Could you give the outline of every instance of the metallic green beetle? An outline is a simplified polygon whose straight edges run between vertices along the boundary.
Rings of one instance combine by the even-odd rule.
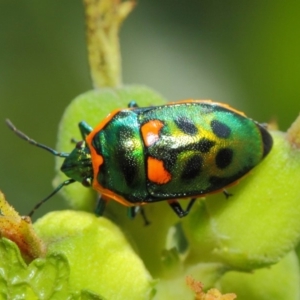
[[[133,215],[136,208],[149,203],[166,200],[180,218],[188,214],[196,198],[223,190],[227,187],[234,184],[258,164],[271,150],[273,141],[271,136],[264,126],[247,117],[242,113],[224,104],[212,102],[208,100],[186,100],[158,106],[140,108],[132,104],[126,109],[119,109],[112,112],[97,126],[93,129],[84,122],[78,123],[83,140],[77,143],[75,149],[70,153],[59,153],[43,145],[37,143],[18,131],[15,127],[9,126],[26,140],[49,151],[55,155],[65,157],[61,170],[70,178],[57,187],[54,192],[41,202],[44,202],[64,186],[79,180],[84,186],[90,186],[101,194],[97,209],[98,214],[102,214],[107,201],[114,200],[131,208]],[[187,198],[191,199],[186,209],[182,209],[177,199]]]

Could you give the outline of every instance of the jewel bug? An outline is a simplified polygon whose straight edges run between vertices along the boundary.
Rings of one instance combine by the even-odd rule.
[[[264,126],[227,105],[206,100],[184,100],[159,106],[145,107],[138,107],[134,102],[130,103],[127,109],[118,109],[113,111],[93,129],[84,121],[79,123],[79,127],[83,140],[78,142],[71,153],[58,152],[33,140],[20,131],[7,119],[7,125],[21,138],[56,155],[65,158],[60,170],[67,175],[69,179],[60,184],[51,194],[36,205],[30,215],[43,203],[49,199],[63,187],[75,182],[80,182],[87,187],[91,187],[101,195],[98,202],[96,210],[98,215],[102,215],[107,201],[114,200],[130,208],[132,217],[135,213],[135,208],[146,204],[166,200],[177,215],[182,217],[188,214],[196,198],[222,191],[227,187],[236,183],[253,168],[270,152],[273,142],[272,137]],[[185,210],[181,206],[177,200],[183,198],[189,198],[190,202]]]

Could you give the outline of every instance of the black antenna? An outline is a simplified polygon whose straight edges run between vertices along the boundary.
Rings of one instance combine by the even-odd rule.
[[[16,128],[12,122],[8,119],[4,120],[8,126],[17,136],[33,145],[43,149],[47,151],[56,156],[65,158],[69,156],[69,153],[59,152],[47,146],[37,142],[31,138],[29,137],[21,131]],[[65,186],[75,182],[75,180],[73,179],[68,179],[62,183],[50,194],[45,198],[36,204],[33,209],[29,212],[28,217],[32,217],[33,213],[44,203],[54,195],[61,189]]]
[[[41,148],[47,151],[56,156],[63,157],[65,158],[69,156],[69,153],[59,152],[47,146],[37,142],[16,128],[12,122],[8,119],[5,120],[5,121],[9,128],[18,136],[22,139],[28,142],[33,145]]]
[[[62,183],[50,194],[45,198],[36,204],[33,209],[29,212],[28,216],[31,217],[38,208],[49,199],[59,191],[63,187],[75,182],[75,180],[73,179],[68,179]]]

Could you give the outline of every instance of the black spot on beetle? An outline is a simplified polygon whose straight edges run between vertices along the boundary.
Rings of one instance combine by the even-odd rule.
[[[197,134],[198,130],[197,128],[192,121],[185,117],[180,117],[176,119],[175,118],[175,123],[179,129],[185,133],[190,135],[194,135]]]
[[[211,127],[213,132],[217,137],[222,138],[228,138],[230,136],[231,132],[231,131],[230,127],[223,123],[217,120],[212,120],[211,123]]]
[[[102,138],[101,132],[100,130],[100,132],[96,133],[93,139],[92,140],[92,145],[94,149],[95,149],[97,154],[102,155],[103,150],[102,149],[101,136]]]
[[[201,171],[203,163],[203,160],[201,156],[199,155],[194,155],[188,160],[182,172],[181,177],[183,180],[187,180],[192,179],[199,175],[199,174]]]
[[[173,150],[166,153],[163,159],[164,163],[164,165],[167,171],[171,171],[175,166],[177,162],[178,154],[181,152],[179,151]]]
[[[130,186],[134,185],[136,178],[137,173],[138,175],[138,168],[139,168],[137,159],[134,153],[135,147],[131,144],[128,145],[127,140],[134,140],[134,131],[130,126],[125,126],[117,132],[116,138],[119,142],[119,146],[115,149],[116,157],[116,161],[120,170],[121,170],[127,185]]]
[[[97,179],[99,182],[103,187],[107,187],[108,184],[106,175],[108,170],[107,165],[107,164],[104,159],[103,165],[102,163],[101,167],[100,165],[98,171]]]
[[[211,176],[209,179],[209,181],[213,188],[210,190],[217,190],[222,188],[226,186],[232,182],[230,178],[228,178],[224,177],[224,178],[216,176]]]
[[[131,186],[135,183],[136,178],[136,174],[138,174],[138,165],[136,160],[132,157],[127,156],[122,162],[121,164],[121,168],[127,185],[130,187]]]
[[[208,190],[211,191],[215,191],[217,190],[227,188],[225,187],[233,183],[237,180],[239,179],[247,173],[248,173],[251,168],[245,167],[241,169],[233,175],[228,177],[210,176],[209,179],[211,186]]]
[[[196,145],[195,149],[196,149],[203,153],[208,153],[210,150],[215,144],[215,142],[210,140],[206,138],[201,138],[203,139],[200,139],[198,143]]]
[[[220,149],[217,154],[215,159],[216,165],[219,169],[223,169],[227,167],[231,164],[233,157],[233,150],[229,148],[222,148],[224,149]]]

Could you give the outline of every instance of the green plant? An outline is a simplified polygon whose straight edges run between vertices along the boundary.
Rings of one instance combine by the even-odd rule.
[[[64,188],[63,193],[72,207],[80,211],[51,212],[36,222],[33,227],[29,220],[20,217],[8,207],[2,197],[1,214],[1,235],[16,242],[18,248],[10,241],[3,239],[0,244],[1,266],[2,274],[0,283],[3,297],[16,297],[23,294],[29,299],[193,299],[195,291],[186,285],[185,278],[189,275],[203,283],[205,288],[216,287],[223,292],[235,292],[240,299],[299,299],[300,293],[299,279],[300,275],[297,246],[300,235],[300,211],[298,207],[300,196],[298,185],[300,177],[300,122],[299,117],[286,133],[273,130],[274,147],[266,159],[236,186],[229,190],[234,196],[226,200],[222,193],[199,200],[188,217],[179,220],[164,202],[146,206],[144,211],[152,223],[145,227],[141,217],[131,220],[126,216],[126,208],[117,203],[110,201],[104,217],[96,218],[92,212],[96,197],[96,193],[77,184]],[[76,97],[67,108],[60,124],[57,150],[67,152],[75,146],[70,143],[71,138],[80,139],[77,122],[84,119],[93,127],[116,107],[125,107],[133,98],[141,106],[146,106],[165,103],[165,99],[156,92],[144,86],[121,86],[118,28],[133,6],[132,1],[86,1],[89,33],[90,60],[95,89]],[[57,158],[55,185],[66,179],[60,171],[61,159]]]

